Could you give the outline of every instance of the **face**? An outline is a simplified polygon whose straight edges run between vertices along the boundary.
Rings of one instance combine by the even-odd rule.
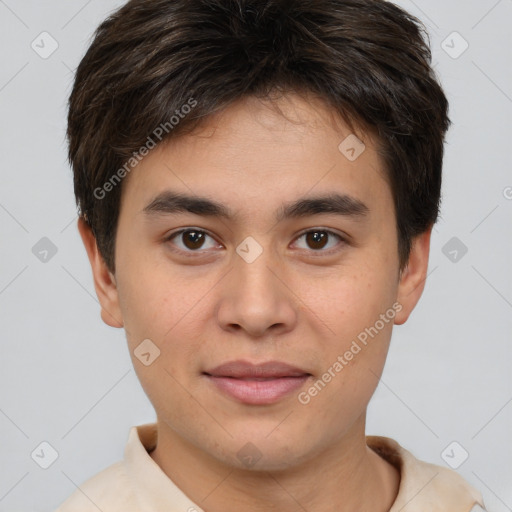
[[[110,281],[91,244],[89,250],[105,321],[114,326],[124,326],[135,370],[158,415],[159,427],[216,460],[237,467],[248,463],[243,455],[261,457],[258,468],[280,469],[304,462],[364,430],[365,411],[383,369],[394,323],[404,323],[422,292],[428,257],[428,233],[415,241],[407,270],[399,273],[398,244],[392,194],[372,137],[358,133],[366,146],[360,156],[352,138],[339,150],[339,145],[352,133],[344,123],[331,117],[329,109],[319,101],[289,95],[277,102],[282,113],[255,98],[244,99],[213,117],[197,131],[159,146],[143,159],[124,182],[116,245],[116,272]]]

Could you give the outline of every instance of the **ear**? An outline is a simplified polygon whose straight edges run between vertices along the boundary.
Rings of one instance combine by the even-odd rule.
[[[96,293],[100,303],[101,309],[101,317],[104,323],[112,327],[121,328],[123,325],[121,310],[119,306],[119,301],[117,287],[115,281],[115,277],[108,269],[98,249],[95,237],[89,225],[79,216],[78,225],[78,229],[86,250],[91,265]]]
[[[409,258],[406,266],[401,273],[398,289],[397,301],[401,304],[402,309],[396,314],[394,324],[400,325],[405,323],[422,295],[424,289],[427,276],[432,226],[428,230],[413,239]]]

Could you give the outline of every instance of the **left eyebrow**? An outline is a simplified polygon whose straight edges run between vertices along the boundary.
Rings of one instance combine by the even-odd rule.
[[[299,218],[324,214],[333,214],[350,217],[365,217],[369,212],[369,208],[360,200],[345,194],[333,194],[335,193],[326,196],[303,198],[283,206],[278,212],[275,219],[279,222],[285,219],[292,218]]]
[[[350,217],[363,217],[369,213],[369,209],[362,201],[349,195],[333,193],[329,195],[303,198],[281,206],[276,213],[276,221],[280,222],[286,219],[299,218],[324,214],[333,214]],[[205,197],[193,196],[166,190],[155,197],[143,208],[143,212],[148,215],[169,215],[186,212],[202,216],[224,218],[228,220],[235,220],[238,216],[223,204]]]

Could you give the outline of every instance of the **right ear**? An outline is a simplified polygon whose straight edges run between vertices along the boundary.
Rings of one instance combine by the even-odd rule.
[[[100,303],[101,309],[101,317],[104,322],[111,327],[122,328],[124,324],[123,323],[115,277],[108,269],[103,258],[98,249],[95,237],[90,227],[82,217],[78,218],[78,229],[88,256],[92,270],[96,293]]]

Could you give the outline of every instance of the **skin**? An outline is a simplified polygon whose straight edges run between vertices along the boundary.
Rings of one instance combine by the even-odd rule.
[[[404,324],[422,294],[428,265],[430,230],[414,239],[408,265],[400,273],[393,197],[371,135],[357,133],[367,148],[353,163],[337,147],[352,132],[321,100],[290,94],[276,101],[282,113],[261,100],[247,97],[207,120],[196,132],[170,140],[154,149],[125,179],[116,242],[116,275],[108,272],[88,225],[79,220],[79,230],[88,253],[104,322],[113,327],[124,327],[135,370],[157,414],[158,444],[150,456],[193,501],[208,512],[307,510],[313,512],[355,511],[388,511],[398,494],[399,472],[365,445],[365,411],[383,370],[393,327],[392,320],[306,405],[299,403],[296,392],[271,405],[246,405],[222,394],[202,375],[205,370],[237,358],[255,363],[276,359],[304,369],[314,376],[300,391],[307,390],[350,347],[353,340],[397,302],[402,306],[393,323]],[[275,222],[274,214],[282,205],[302,197],[327,194],[334,191],[360,199],[369,209],[365,216],[318,215]],[[237,219],[229,220],[184,213],[149,216],[142,209],[164,189],[210,197],[236,211]],[[198,257],[182,237],[165,239],[181,228],[199,228],[208,232]],[[250,235],[262,246],[263,253],[250,265],[235,252],[238,245]],[[150,366],[142,365],[133,352],[148,337],[162,351]],[[332,231],[346,240],[331,235],[326,247],[318,247],[300,233],[314,228]],[[249,442],[256,446],[262,457],[249,469],[236,455]]]

